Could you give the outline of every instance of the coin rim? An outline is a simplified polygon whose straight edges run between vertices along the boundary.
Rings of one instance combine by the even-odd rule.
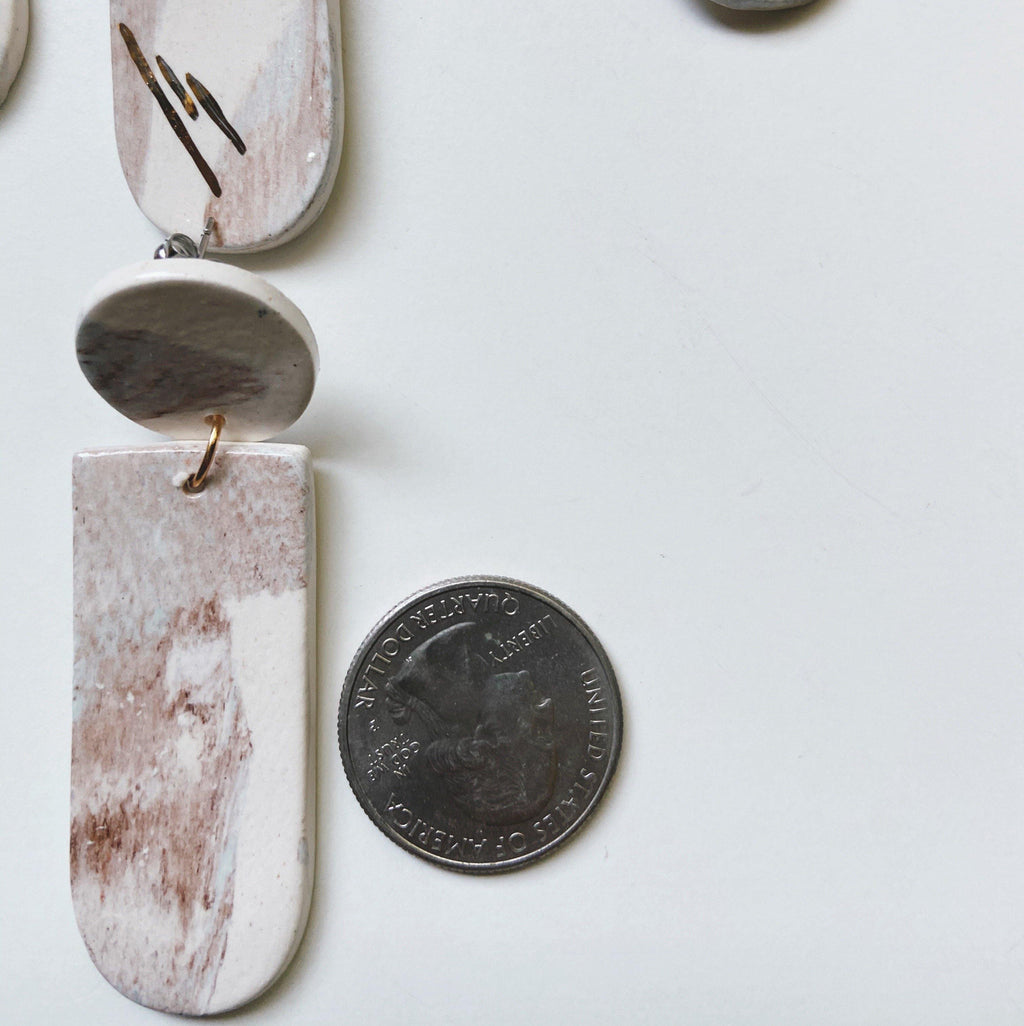
[[[583,619],[564,602],[543,589],[511,577],[492,575],[464,575],[446,579],[418,590],[391,608],[365,636],[349,666],[339,701],[337,721],[337,741],[347,782],[360,805],[371,821],[391,842],[428,862],[453,871],[475,875],[501,873],[522,868],[548,856],[558,849],[592,819],[617,770],[624,735],[624,716],[620,689],[612,664],[599,640]],[[347,722],[346,711],[356,679],[356,672],[382,628],[397,616],[435,593],[471,584],[512,587],[550,605],[578,629],[598,657],[612,691],[618,726],[617,736],[611,749],[607,769],[592,799],[578,819],[563,833],[535,851],[496,863],[466,863],[444,858],[417,847],[389,828],[381,815],[363,795],[354,778],[355,773],[343,734]]]

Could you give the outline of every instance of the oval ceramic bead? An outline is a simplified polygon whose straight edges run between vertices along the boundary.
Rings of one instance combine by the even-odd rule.
[[[270,248],[300,233],[320,214],[330,192],[340,159],[343,117],[339,4],[332,0],[110,0],[115,128],[119,155],[126,180],[141,210],[166,234],[178,232],[197,237],[209,216],[215,219],[210,247],[242,252]]]
[[[5,99],[22,63],[27,40],[29,23],[29,7],[28,0],[0,0],[0,104]]]
[[[87,298],[77,329],[76,347],[79,364],[88,381],[109,404],[135,422],[176,439],[200,439],[208,436],[210,415],[224,415],[224,440],[262,441],[283,431],[301,415],[310,400],[318,368],[318,353],[314,335],[302,312],[281,292],[257,276],[233,266],[206,260],[179,258],[149,261],[120,270],[103,279]]]

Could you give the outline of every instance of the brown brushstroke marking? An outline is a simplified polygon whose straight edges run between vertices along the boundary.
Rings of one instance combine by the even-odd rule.
[[[214,122],[232,143],[238,152],[244,155],[246,151],[246,146],[238,133],[225,116],[221,107],[210,91],[197,79],[189,73],[186,73],[186,81],[200,103]]]
[[[182,143],[215,196],[220,198],[222,191],[218,179],[194,143],[184,123],[171,104],[140,48],[132,31],[123,23],[119,23],[119,30],[130,55],[145,83],[150,90],[176,135]]]
[[[184,107],[186,112],[192,120],[198,120],[198,110],[192,97],[187,91],[167,62],[160,55],[156,55],[156,62],[166,81]]]
[[[212,994],[225,951],[234,898],[234,859],[230,852],[253,744],[235,681],[230,677],[230,623],[216,597],[176,610],[154,644],[126,645],[125,657],[112,671],[97,703],[74,725],[73,784],[79,799],[73,805],[70,852],[72,891],[78,901],[86,890],[99,895],[99,907],[125,919],[117,935],[91,934],[117,987],[130,994],[154,991],[178,1010],[202,1013]],[[165,685],[168,658],[176,642],[189,647],[202,642],[214,644],[212,660],[190,673],[172,693]],[[185,734],[196,743],[201,771],[198,782],[176,759],[176,742]],[[158,940],[164,932],[172,943]]]

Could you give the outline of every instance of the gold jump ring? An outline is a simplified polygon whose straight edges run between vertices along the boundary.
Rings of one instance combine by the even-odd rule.
[[[197,470],[187,478],[182,487],[187,494],[197,494],[205,488],[206,480],[212,465],[221,432],[225,422],[224,415],[215,414],[206,418],[206,422],[211,425],[209,440],[201,462]]]

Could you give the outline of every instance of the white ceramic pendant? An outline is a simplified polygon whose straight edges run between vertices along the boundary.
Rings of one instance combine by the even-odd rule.
[[[230,446],[221,451],[215,479],[197,496],[185,496],[179,482],[201,457],[204,445],[178,443],[141,449],[89,451],[76,455],[73,472],[75,641],[74,712],[72,756],[71,885],[76,918],[91,957],[104,977],[126,996],[149,1007],[193,1016],[225,1011],[257,997],[286,967],[303,933],[312,885],[314,844],[311,638],[315,595],[312,473],[308,451],[299,446]]]
[[[146,263],[111,276],[94,291],[78,324],[77,351],[84,373],[108,402],[137,421],[192,441],[80,452],[73,463],[75,652],[71,781],[71,886],[78,926],[98,970],[125,995],[152,1008],[189,1015],[219,1013],[254,999],[283,971],[302,937],[311,891],[314,860],[314,688],[315,552],[313,480],[309,452],[301,446],[245,443],[217,444],[218,438],[263,439],[292,423],[308,402],[318,362],[315,341],[301,313],[272,287],[250,273],[200,260],[174,259]],[[206,454],[214,460],[196,495],[182,488]]]
[[[26,47],[29,25],[29,0],[0,0],[0,104],[4,101],[20,68]]]
[[[252,251],[270,248],[300,233],[319,215],[329,195],[340,159],[343,114],[339,6],[336,0],[176,0],[110,0],[116,138],[123,171],[140,209],[163,231],[197,235],[209,216],[216,220],[210,246],[215,249]]]

